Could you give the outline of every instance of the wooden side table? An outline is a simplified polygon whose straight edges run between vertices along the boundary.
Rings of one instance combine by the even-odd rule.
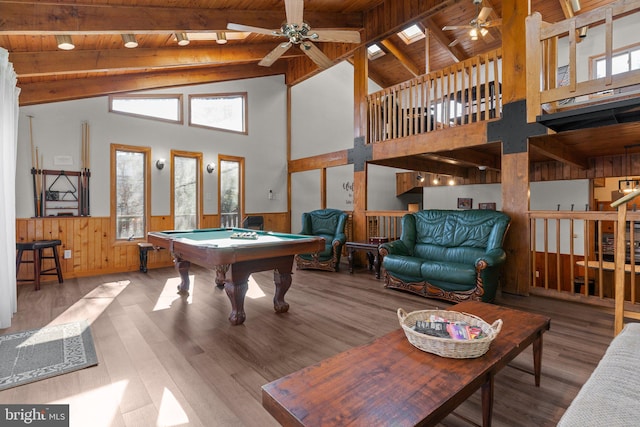
[[[368,266],[369,270],[374,270],[376,279],[380,279],[380,269],[382,262],[378,249],[379,244],[387,242],[388,238],[376,237],[367,242],[346,242],[345,245],[347,251],[348,257],[349,272],[353,275],[354,253],[359,250],[365,250],[368,261]]]

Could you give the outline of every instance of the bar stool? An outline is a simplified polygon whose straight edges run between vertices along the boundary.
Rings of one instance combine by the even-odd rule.
[[[34,279],[17,279],[17,281],[33,281],[35,284],[35,290],[40,290],[40,277],[43,275],[57,275],[59,283],[63,283],[63,277],[57,250],[57,246],[61,245],[61,240],[41,240],[30,242],[22,242],[16,243],[17,254],[16,261],[16,275],[18,276],[19,270],[21,263],[30,263],[34,264]],[[50,269],[42,270],[42,259],[53,259],[55,262],[55,267]],[[22,260],[23,251],[33,251],[33,260]],[[54,253],[50,256],[43,255],[43,249],[51,248]]]

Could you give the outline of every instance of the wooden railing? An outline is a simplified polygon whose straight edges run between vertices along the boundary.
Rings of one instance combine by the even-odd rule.
[[[438,71],[427,74],[368,95],[368,144],[397,138],[406,137],[435,130],[499,117],[502,110],[501,87],[501,66],[502,50],[499,49],[474,57]]]
[[[582,299],[606,301],[608,305],[613,306],[615,289],[614,276],[617,235],[616,231],[618,220],[617,213],[610,211],[530,211],[528,215],[530,222],[531,244],[530,260],[531,264],[531,291],[568,296],[578,296]],[[640,212],[628,212],[626,224],[626,273],[625,277],[626,285],[625,299],[629,305],[640,303],[640,216]],[[635,311],[639,310],[640,306],[636,306]]]
[[[527,86],[527,122],[536,122],[536,116],[541,115],[543,111],[550,112],[558,111],[560,105],[570,103],[574,105],[586,104],[595,96],[600,97],[606,94],[614,94],[624,88],[628,88],[640,84],[640,70],[634,70],[617,74],[612,74],[612,61],[614,54],[613,42],[617,19],[629,14],[640,12],[640,0],[618,0],[602,7],[560,22],[553,24],[543,22],[540,14],[536,12],[526,18]],[[599,37],[594,43],[604,47],[605,76],[600,78],[591,77],[578,81],[578,70],[589,70],[591,58],[578,56],[578,29],[592,27],[587,34],[589,38]],[[568,78],[561,81],[558,77],[559,67],[566,67]],[[598,32],[599,36],[593,30],[593,26],[603,26],[603,31]],[[559,45],[568,45],[567,49],[558,49]]]

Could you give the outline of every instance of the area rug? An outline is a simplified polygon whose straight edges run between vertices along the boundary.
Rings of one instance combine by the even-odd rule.
[[[77,322],[48,326],[43,328],[11,333],[0,336],[0,390],[6,389],[78,370],[98,364],[97,358],[89,325],[85,320]]]

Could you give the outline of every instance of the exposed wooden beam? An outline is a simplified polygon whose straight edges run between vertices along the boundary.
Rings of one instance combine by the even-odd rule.
[[[402,169],[418,171],[423,171],[435,174],[447,175],[464,178],[468,177],[468,167],[459,166],[422,157],[416,156],[409,157],[388,159],[370,162],[375,164]]]
[[[19,101],[21,106],[28,105],[101,96],[108,94],[159,88],[234,80],[270,75],[285,74],[287,65],[283,62],[267,68],[254,64],[214,67],[205,67],[193,70],[189,70],[154,72],[148,72],[141,74],[130,74],[82,79],[80,84],[78,80],[65,80],[36,82],[25,84],[17,83],[21,90]]]
[[[56,34],[110,34],[133,33],[160,33],[210,31],[225,31],[228,22],[266,28],[279,28],[285,18],[284,6],[273,10],[243,10],[204,8],[189,8],[107,5],[74,4],[34,2],[21,2],[0,0],[0,8],[2,15],[0,22],[0,34],[22,34],[29,35]],[[310,10],[305,12],[305,21],[310,22],[314,28],[363,28],[362,13],[329,13]]]
[[[483,152],[478,149],[463,149],[465,148],[454,151],[442,151],[430,156],[434,158],[440,158],[451,159],[455,161],[476,166],[484,166],[490,169],[500,170],[500,156],[496,156],[489,153]]]
[[[315,156],[292,160],[289,161],[287,169],[289,173],[293,173],[319,169],[320,168],[324,168],[347,165],[348,163],[348,150],[342,150],[321,155]]]
[[[560,162],[575,166],[582,169],[589,169],[588,159],[583,156],[577,155],[574,150],[569,149],[563,144],[559,143],[558,138],[553,135],[546,135],[542,136],[537,136],[533,138],[530,138],[530,147],[540,153]]]
[[[201,67],[206,65],[223,64],[231,65],[240,63],[257,62],[274,48],[274,43],[262,43],[250,45],[242,44],[230,49],[225,46],[188,47],[153,49],[140,48],[136,49],[78,50],[70,51],[24,52],[12,52],[9,57],[19,78],[49,75],[105,71],[146,69],[176,67]],[[288,58],[304,55],[299,49],[291,49],[281,58]]]
[[[419,76],[421,73],[419,67],[405,54],[393,43],[391,39],[385,39],[380,42],[401,64],[407,70],[415,77]]]

